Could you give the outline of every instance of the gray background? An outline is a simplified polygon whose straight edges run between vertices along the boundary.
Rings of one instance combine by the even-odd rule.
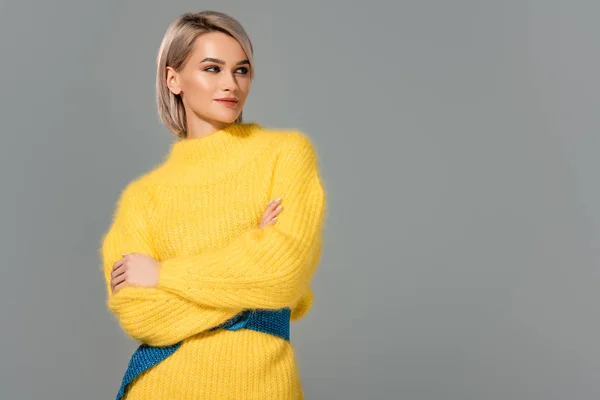
[[[598,262],[600,257],[599,121],[598,1],[495,1],[467,0],[351,2],[341,1],[110,1],[76,0],[44,1],[3,0],[0,4],[0,185],[0,252],[2,259],[0,286],[0,399],[113,399],[135,343],[126,338],[105,308],[105,297],[97,250],[120,191],[130,179],[152,167],[165,154],[172,138],[157,120],[154,101],[155,56],[167,25],[182,12],[214,8],[234,15],[245,25],[256,46],[257,77],[244,114],[266,126],[299,128],[311,136],[318,149],[330,201],[325,250],[315,282],[315,308],[292,331],[307,399],[591,399],[600,396],[600,299]]]

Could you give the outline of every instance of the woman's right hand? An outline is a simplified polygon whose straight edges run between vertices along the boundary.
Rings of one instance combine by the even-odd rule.
[[[280,204],[282,199],[277,199],[269,202],[263,215],[261,219],[260,225],[260,229],[264,229],[266,226],[271,225],[276,223],[277,217],[282,210],[282,206]]]

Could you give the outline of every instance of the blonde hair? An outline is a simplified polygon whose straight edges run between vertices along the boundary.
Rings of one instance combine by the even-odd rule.
[[[181,138],[185,138],[187,134],[186,114],[181,97],[172,93],[166,83],[166,68],[171,67],[176,71],[181,71],[193,50],[196,38],[204,33],[213,32],[222,32],[236,39],[240,44],[250,62],[251,79],[254,73],[253,54],[253,48],[250,38],[241,24],[234,18],[226,14],[214,11],[203,11],[192,13],[185,13],[171,23],[164,36],[157,57],[156,94],[159,117],[168,130]],[[242,114],[241,112],[235,123],[242,123]]]

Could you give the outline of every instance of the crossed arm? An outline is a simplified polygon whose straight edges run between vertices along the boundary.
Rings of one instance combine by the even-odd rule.
[[[294,318],[307,311],[312,298],[309,283],[319,260],[321,249],[321,232],[325,209],[325,195],[316,166],[316,156],[310,143],[302,137],[294,137],[291,147],[281,153],[274,175],[272,193],[284,199],[285,207],[276,224],[270,224],[247,231],[230,242],[227,246],[197,255],[169,259],[155,265],[156,279],[140,283],[140,275],[151,269],[149,259],[157,259],[151,245],[139,186],[135,184],[128,187],[120,199],[113,224],[103,242],[102,252],[108,295],[108,306],[115,314],[124,330],[132,337],[151,345],[169,345],[220,324],[246,308],[275,308],[290,307],[300,304]],[[123,261],[123,254],[138,253],[129,261]]]

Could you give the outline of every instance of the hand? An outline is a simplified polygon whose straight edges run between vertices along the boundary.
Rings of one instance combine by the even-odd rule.
[[[281,212],[283,208],[280,204],[282,199],[277,199],[269,202],[263,215],[261,219],[260,225],[260,229],[264,229],[266,226],[274,224],[277,220],[277,215]]]
[[[113,294],[125,287],[129,286],[152,287],[157,287],[159,276],[159,262],[154,259],[150,256],[146,254],[134,253],[124,254],[123,258],[113,264],[111,276],[111,286]]]

